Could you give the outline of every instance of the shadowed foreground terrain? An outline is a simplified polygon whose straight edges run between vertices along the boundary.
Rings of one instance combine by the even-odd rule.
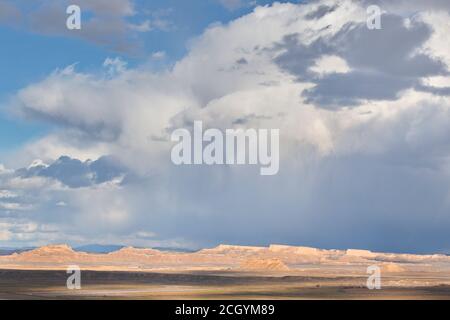
[[[324,250],[302,247],[272,246],[265,248],[254,247],[222,246],[193,253],[166,252],[150,249],[125,248],[106,254],[91,254],[75,251],[64,245],[44,247],[0,258],[0,299],[283,299],[450,299],[450,257],[443,255],[419,255],[376,253],[362,250]],[[78,265],[81,269],[81,290],[69,290],[66,286],[68,275],[65,269],[70,265]],[[378,290],[369,290],[366,286],[368,265],[380,267],[382,288]]]
[[[389,287],[378,290],[368,290],[364,285],[366,278],[328,278],[295,276],[271,277],[232,274],[226,275],[196,274],[170,274],[139,272],[125,272],[87,271],[83,272],[82,290],[67,290],[66,285],[67,274],[63,271],[9,270],[1,270],[0,275],[1,279],[0,288],[0,299],[7,299],[450,299],[450,286],[414,287]]]

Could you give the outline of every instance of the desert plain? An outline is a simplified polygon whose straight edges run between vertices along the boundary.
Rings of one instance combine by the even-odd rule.
[[[23,252],[0,256],[0,299],[211,299],[450,299],[450,257],[442,254],[424,255],[370,252],[366,250],[328,250],[305,247],[274,245],[267,247],[257,247],[224,245],[195,252],[177,252],[127,247],[110,253],[90,253],[77,251],[66,245],[51,245]],[[69,290],[66,285],[68,277],[67,268],[76,265],[81,269],[81,290]],[[369,289],[366,282],[372,274],[367,269],[374,266],[380,271],[380,289]]]

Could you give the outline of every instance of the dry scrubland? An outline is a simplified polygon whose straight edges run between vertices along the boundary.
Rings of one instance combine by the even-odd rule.
[[[353,299],[377,299],[381,298],[396,299],[427,299],[431,298],[450,299],[450,257],[443,255],[422,255],[379,253],[362,250],[324,250],[312,248],[273,245],[269,247],[247,247],[222,245],[212,249],[206,249],[193,253],[166,252],[150,249],[125,248],[108,254],[92,254],[75,251],[65,245],[42,247],[31,251],[0,257],[0,298],[36,299],[56,298],[73,299],[133,298],[138,299],[275,299],[334,299],[338,298]],[[68,290],[66,286],[66,268],[70,265],[79,265],[82,271],[82,290]],[[380,266],[382,274],[382,290],[370,290],[366,289],[367,267],[373,265]]]

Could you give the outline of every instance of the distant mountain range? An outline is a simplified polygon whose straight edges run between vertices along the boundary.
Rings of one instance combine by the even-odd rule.
[[[108,245],[88,244],[90,245],[86,245],[75,247],[74,246],[74,251],[90,253],[108,253],[122,249],[125,246],[115,245]],[[20,253],[33,250],[37,248],[35,247],[27,247],[23,248],[0,248],[0,256],[4,256],[13,254],[14,253]]]
[[[10,255],[14,253],[19,253],[32,250],[36,248],[34,247],[31,247],[27,248],[0,248],[0,256],[5,256]]]
[[[121,249],[127,247],[122,245],[107,245],[93,244],[84,245],[75,247],[74,246],[73,250],[78,252],[93,253],[110,253]],[[36,249],[36,247],[25,247],[23,248],[0,248],[0,256],[5,256],[10,255],[14,253],[20,253]],[[185,248],[162,247],[157,247],[152,249],[161,251],[178,252],[194,252],[194,250],[184,249]]]
[[[75,246],[74,251],[90,253],[108,253],[112,252],[117,251],[125,247],[126,246],[116,245],[108,245],[88,244],[90,245],[85,245],[76,247]]]

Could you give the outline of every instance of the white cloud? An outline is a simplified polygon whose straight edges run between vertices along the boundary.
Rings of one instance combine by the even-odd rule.
[[[332,56],[326,55],[321,57],[317,60],[315,66],[311,67],[311,71],[315,72],[321,75],[332,73],[346,73],[350,71],[350,69],[348,65],[345,60],[337,56]]]
[[[151,59],[159,60],[164,59],[166,57],[166,53],[163,51],[156,51],[158,52],[154,52],[151,57],[153,58]]]
[[[2,241],[6,241],[10,240],[12,235],[10,231],[9,233],[9,230],[4,230],[0,229],[0,240]],[[1,229],[1,224],[0,227]]]
[[[443,60],[446,64],[449,71],[450,71],[450,58],[448,53],[450,52],[450,44],[447,40],[450,29],[450,11],[425,11],[421,16],[425,22],[429,24],[434,31],[432,35],[425,45],[424,47],[424,51],[430,53],[430,54]]]
[[[126,62],[121,59],[117,57],[113,59],[112,58],[108,58],[104,61],[103,66],[108,69],[108,73],[112,76],[117,75],[115,74],[123,73],[127,68],[127,62]]]
[[[0,199],[16,198],[14,197],[18,196],[14,193],[10,191],[6,190],[0,190]]]
[[[423,83],[428,86],[430,86],[438,88],[446,88],[450,87],[450,77],[441,77],[437,76],[439,77],[431,77],[423,79]]]

